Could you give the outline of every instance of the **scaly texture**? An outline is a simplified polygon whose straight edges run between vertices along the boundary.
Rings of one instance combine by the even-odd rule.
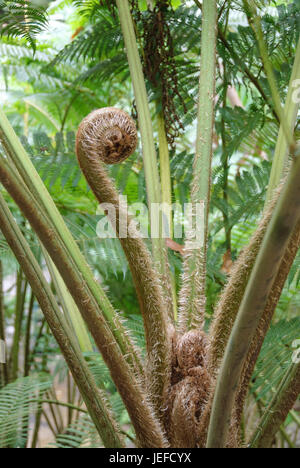
[[[246,360],[243,371],[236,400],[233,422],[237,425],[237,431],[240,426],[244,406],[250,380],[266,334],[269,328],[277,305],[290,270],[300,246],[300,223],[298,223],[290,240],[273,286],[263,315],[261,319],[254,338],[251,343],[251,347]]]
[[[171,340],[168,330],[168,318],[167,309],[157,274],[153,267],[150,255],[134,223],[128,215],[126,206],[120,199],[119,195],[101,162],[112,158],[113,161],[122,160],[130,155],[129,149],[133,150],[136,146],[136,132],[134,122],[124,111],[112,108],[105,108],[93,112],[83,120],[79,127],[76,140],[76,150],[79,163],[84,174],[99,203],[112,206],[115,210],[107,210],[112,224],[115,229],[127,258],[133,278],[142,312],[144,323],[148,357],[147,374],[148,391],[159,416],[162,412],[162,403],[164,394],[169,385],[170,371],[170,356]],[[116,153],[117,148],[121,153],[119,157]],[[118,139],[118,146],[114,143]],[[102,143],[101,138],[106,139]]]
[[[291,237],[300,219],[300,158],[295,158],[293,162],[287,179],[273,213],[252,271],[228,342],[218,376],[207,439],[207,447],[221,448],[226,445],[231,416],[234,405],[239,383],[245,362],[258,326],[262,317],[282,260]]]
[[[214,115],[215,79],[216,59],[217,17],[217,0],[203,0],[201,42],[201,69],[199,87],[196,151],[193,167],[193,176],[191,188],[191,200],[193,214],[202,222],[196,228],[199,246],[196,248],[191,245],[190,233],[188,233],[184,254],[184,267],[183,284],[179,299],[180,307],[179,319],[181,334],[191,329],[203,327],[204,321],[206,298],[206,266],[208,223],[210,196],[211,174],[212,146]],[[196,212],[202,210],[201,214]]]
[[[240,431],[241,420],[249,383],[260,351],[266,334],[269,328],[275,309],[280,297],[284,284],[300,245],[300,224],[297,224],[284,255],[275,281],[268,299],[266,307],[252,342],[243,370],[235,403],[235,407],[232,416],[232,420],[228,442],[228,446],[233,447],[237,447],[241,446]],[[214,349],[220,353],[218,360],[212,366],[212,357],[209,353],[210,362],[209,372],[213,373],[214,378],[212,381],[211,395],[204,412],[201,422],[201,437],[200,446],[204,448],[206,441],[207,433],[213,398],[214,389],[216,382],[216,373],[221,356],[220,350],[218,346],[214,348],[210,344],[210,353]],[[247,247],[237,262],[231,278],[233,281],[240,268],[245,268],[251,266],[250,259],[253,267],[253,261],[252,256]],[[262,233],[263,226],[267,221],[263,218],[258,229],[249,244],[255,246]],[[224,303],[228,306],[230,305],[231,292],[235,290],[230,288],[230,294],[225,299]],[[224,322],[224,326],[231,325],[230,320],[234,319],[228,312],[227,316],[230,323]],[[218,330],[221,328],[221,323],[217,323],[218,328],[214,322],[213,327]],[[278,196],[279,190],[273,201],[274,204]],[[240,291],[238,295],[233,297],[233,299],[239,298]],[[215,337],[212,332],[212,338],[217,338]],[[219,320],[221,316],[216,316]],[[247,256],[244,255],[248,252]],[[238,276],[237,280],[241,277]],[[218,311],[220,306],[219,302]]]
[[[222,358],[235,320],[252,270],[264,236],[280,193],[279,189],[275,194],[249,243],[241,253],[234,265],[228,282],[221,296],[216,309],[210,331],[210,342],[208,356],[208,369],[215,377]]]
[[[181,448],[196,448],[200,435],[199,430],[201,417],[209,395],[210,383],[210,377],[206,369],[207,336],[201,331],[196,330],[192,330],[180,337],[173,336],[173,348],[172,371],[171,383],[166,401],[165,424],[166,430],[172,447]]]
[[[103,316],[95,299],[89,293],[86,283],[78,273],[68,254],[48,219],[41,210],[30,193],[24,186],[21,179],[13,174],[6,161],[0,158],[0,180],[30,223],[54,262],[74,299],[111,373],[112,378],[125,404],[136,432],[139,447],[157,448],[166,446],[166,441],[160,425],[154,414],[153,409],[144,391],[143,387],[129,365],[130,356],[124,356],[119,347],[112,332]],[[117,315],[115,321],[115,328],[119,325]]]
[[[97,158],[101,159],[105,164],[116,164],[121,162],[128,158],[135,151],[137,144],[137,131],[134,123],[127,113],[120,109],[112,108],[102,108],[94,111],[87,116],[82,122],[80,126],[80,143],[82,151],[86,154],[97,154]]]

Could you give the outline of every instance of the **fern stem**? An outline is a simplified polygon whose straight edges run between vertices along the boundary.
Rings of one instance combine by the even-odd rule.
[[[290,410],[298,397],[300,390],[300,364],[296,364],[292,363],[288,368],[279,387],[265,412],[262,417],[258,426],[253,435],[249,444],[250,448],[270,448],[276,434],[280,429],[281,424],[283,424]]]
[[[266,204],[269,201],[275,188],[277,187],[284,173],[284,169],[288,162],[289,148],[283,127],[281,123],[274,155],[266,199]],[[286,125],[291,138],[293,138],[294,132],[294,128],[297,118],[299,107],[299,99],[294,99],[295,85],[299,86],[300,72],[300,39],[299,39],[294,63],[291,76],[284,110]]]
[[[41,423],[42,414],[42,410],[41,406],[39,406],[36,413],[35,417],[35,421],[33,431],[31,446],[31,448],[36,448],[38,440],[39,431]]]
[[[61,305],[65,315],[68,319],[71,325],[78,340],[78,342],[82,352],[92,352],[93,348],[85,323],[81,316],[76,304],[68,290],[61,276],[56,267],[49,256],[46,250],[42,247],[43,253],[47,266],[49,272],[51,277],[57,294]]]
[[[222,211],[224,223],[225,239],[225,243],[227,252],[231,255],[231,226],[229,225],[228,208],[228,188],[229,166],[229,160],[227,152],[226,143],[226,130],[225,125],[224,114],[222,114],[221,123],[222,154],[221,156],[221,160],[223,168],[223,182],[222,186],[223,192],[224,207]],[[222,106],[225,110],[227,99],[228,85],[226,66],[224,62],[223,69],[223,87],[224,85],[223,94],[223,101]],[[228,24],[228,13],[226,19],[226,31]]]
[[[245,62],[235,51],[227,40],[225,35],[220,25],[218,23],[218,38],[223,44],[228,51],[231,57],[235,63],[246,76],[255,87],[258,91],[266,103],[270,108],[276,120],[279,122],[279,118],[272,104],[268,98],[264,90],[256,76],[250,70]],[[199,9],[202,11],[202,6],[199,0],[194,0]]]
[[[55,405],[72,409],[85,414],[89,414],[90,413],[86,410],[70,403],[68,403],[56,400],[48,399],[41,399],[37,398],[39,399],[31,399],[31,402],[35,402],[35,401],[41,404],[48,404]]]
[[[210,328],[210,343],[208,357],[208,366],[211,373],[215,376],[217,372],[222,359],[235,321],[249,280],[250,275],[254,265],[265,234],[280,192],[274,195],[257,228],[245,249],[243,250],[233,266],[229,280],[224,289],[221,295],[216,308],[212,324]]]
[[[225,447],[233,407],[239,382],[245,361],[252,341],[266,306],[267,301],[291,235],[300,218],[300,158],[296,158],[293,165],[265,235],[264,239],[249,280],[225,353],[218,377],[212,410],[207,443],[208,447]]]
[[[235,415],[234,419],[238,430],[242,416],[249,385],[255,366],[258,357],[266,335],[271,323],[273,317],[285,283],[300,246],[300,222],[298,222],[291,236],[283,257],[266,304],[263,314],[251,343],[250,349],[247,356],[240,381],[235,407]]]
[[[170,160],[168,144],[165,128],[165,123],[164,118],[162,113],[159,113],[157,118],[158,130],[159,153],[160,161],[160,174],[162,189],[162,203],[166,203],[170,208],[172,204],[171,172],[170,174]],[[170,214],[167,219],[169,234],[169,236],[172,240],[173,236],[173,230],[172,213],[170,210]]]
[[[92,190],[100,204],[114,206],[114,213],[111,213],[111,221],[127,258],[137,293],[144,323],[148,360],[147,381],[149,392],[159,415],[163,410],[163,391],[169,386],[171,360],[170,353],[171,344],[168,329],[168,317],[161,286],[158,280],[156,271],[153,267],[151,258],[144,242],[137,231],[133,229],[132,220],[127,212],[127,206],[123,205],[116,189],[99,158],[97,153],[91,150],[87,151],[84,144],[85,127],[88,116],[79,127],[76,140],[76,151],[80,166]]]
[[[135,32],[128,2],[128,0],[116,0],[118,8],[120,20],[124,38],[130,71],[136,102],[142,142],[144,167],[149,209],[151,214],[157,205],[161,203],[161,190],[155,146],[154,141],[153,130],[148,100],[141,62],[136,41]],[[159,238],[152,238],[153,254],[155,262],[162,277],[165,282],[170,282],[169,273],[169,269],[167,261],[165,242],[162,236],[162,224],[160,219],[160,233]]]
[[[140,361],[129,339],[126,335],[126,331],[117,316],[111,303],[99,283],[95,280],[91,271],[72,236],[66,226],[61,215],[58,210],[45,186],[5,115],[0,108],[0,139],[7,153],[18,170],[23,185],[25,184],[30,193],[31,201],[31,205],[37,205],[37,212],[45,214],[46,218],[45,225],[51,226],[51,230],[56,232],[58,237],[63,244],[63,251],[68,253],[68,263],[73,262],[73,270],[76,271],[81,278],[79,284],[83,284],[89,297],[88,303],[96,302],[101,309],[101,315],[103,314],[108,325],[125,356],[128,356],[137,370],[142,368]],[[15,172],[11,179],[12,180],[18,176]],[[4,161],[1,161],[3,168]]]
[[[201,68],[199,90],[197,132],[196,152],[193,169],[193,177],[191,195],[191,201],[195,215],[197,205],[203,207],[203,221],[199,235],[202,245],[196,250],[189,247],[189,240],[187,240],[184,255],[184,271],[183,284],[180,297],[181,314],[180,318],[182,330],[203,326],[206,300],[206,262],[209,206],[210,196],[211,172],[212,145],[214,118],[214,105],[215,83],[217,20],[217,5],[215,0],[203,0],[203,7],[201,49]]]
[[[30,299],[29,303],[27,316],[26,323],[25,344],[24,349],[24,377],[28,376],[29,375],[30,367],[30,344],[31,330],[33,311],[35,299],[35,297],[32,291],[31,292]]]
[[[16,303],[15,306],[14,329],[14,333],[12,346],[10,358],[10,375],[9,377],[11,382],[15,381],[18,377],[19,365],[19,356],[22,326],[24,311],[25,300],[27,287],[27,283],[24,279],[23,274],[21,268],[17,273]]]
[[[0,193],[0,224],[1,230],[31,284],[32,289],[37,299],[54,336],[58,343],[69,367],[79,388],[100,436],[107,447],[122,447],[124,444],[118,431],[119,431],[108,410],[105,402],[98,389],[92,376],[61,312],[50,288],[44,277],[42,272],[25,239],[17,225],[4,200]]]
[[[94,279],[92,273],[81,254],[78,247],[73,239],[51,197],[26,153],[18,138],[1,109],[0,110],[0,138],[3,145],[9,155],[16,166],[23,180],[32,194],[40,204],[42,209],[47,213],[64,242],[72,259],[73,259],[102,308],[104,314],[113,326],[114,316],[113,308],[110,303],[104,292]]]
[[[161,447],[165,445],[165,440],[159,424],[153,414],[152,406],[148,403],[141,384],[135,375],[140,373],[132,353],[124,356],[118,345],[93,296],[89,294],[87,287],[60,240],[53,229],[48,219],[36,204],[35,200],[24,186],[19,177],[15,175],[5,161],[0,158],[0,180],[27,218],[53,260],[75,301],[111,373],[112,377],[124,402],[136,431],[141,446],[148,447]],[[116,316],[114,326],[117,330],[119,321]],[[137,373],[129,366],[130,362]]]
[[[159,146],[160,168],[160,174],[162,189],[162,202],[167,208],[167,213],[164,213],[168,226],[170,239],[173,239],[174,234],[173,229],[173,219],[171,207],[172,207],[172,186],[171,181],[170,158],[167,138],[166,134],[164,116],[160,111],[157,118],[158,124],[158,138]],[[177,321],[177,317],[178,313],[177,308],[177,300],[176,287],[174,275],[170,272],[171,278],[171,290],[173,301],[169,301],[171,306],[173,302],[173,310],[169,306],[169,312],[171,320]]]

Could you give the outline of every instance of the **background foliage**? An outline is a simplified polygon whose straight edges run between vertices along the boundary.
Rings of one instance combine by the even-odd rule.
[[[97,214],[97,204],[79,169],[74,152],[74,141],[76,129],[82,118],[95,108],[113,106],[124,108],[135,118],[136,112],[125,51],[118,17],[105,5],[99,6],[99,0],[64,0],[0,1],[0,92],[5,111],[25,146],[66,222],[97,277],[105,286],[112,302],[128,319],[138,342],[142,345],[143,335],[136,297],[125,259],[117,240],[97,238],[96,227],[101,215]],[[248,26],[242,0],[219,1],[219,11],[217,87],[212,190],[208,255],[207,320],[209,324],[219,294],[234,261],[254,230],[263,207],[279,125],[271,104],[271,96],[253,30]],[[175,71],[176,90],[169,95],[174,105],[163,111],[177,121],[176,130],[170,127],[173,201],[183,204],[188,201],[195,141],[196,98],[198,89],[201,17],[197,2],[176,0],[164,13],[169,36],[172,40],[172,60],[161,57],[164,67],[154,75],[149,74],[150,47],[147,43],[152,14],[147,9],[146,1],[139,1],[139,11],[133,10],[140,49],[145,51],[144,66],[154,123],[164,98],[164,83],[169,83],[170,73]],[[56,400],[54,381],[66,379],[67,370],[57,357],[57,348],[35,303],[30,310],[31,294],[23,280],[21,291],[24,312],[21,334],[21,347],[25,340],[28,322],[33,333],[29,344],[30,364],[30,377],[20,369],[19,380],[0,389],[0,446],[24,446],[27,442],[28,417],[34,415],[37,428],[43,405],[29,403],[37,393],[40,399]],[[249,397],[265,405],[275,392],[292,352],[292,342],[299,337],[300,276],[298,255],[285,286],[275,317],[257,364]],[[272,65],[283,102],[286,94],[300,29],[300,0],[261,2],[262,24]],[[56,438],[56,446],[99,445],[92,422],[78,411],[68,412],[67,423],[59,422],[58,406],[50,406],[53,421],[46,420]],[[146,200],[145,185],[141,153],[141,148],[124,164],[108,169],[120,191],[128,196],[129,204]],[[12,339],[18,269],[6,243],[0,233],[0,242],[5,318],[8,341]],[[102,361],[92,355],[86,357],[94,374],[100,376],[98,385],[104,385],[130,439],[132,435],[129,420]],[[40,255],[37,241],[11,200],[4,194],[36,255]],[[180,280],[182,239],[174,239],[179,245],[176,250],[169,249],[170,264],[175,274],[178,289]],[[68,401],[80,408],[82,402],[69,381]],[[283,443],[296,444],[299,426],[292,439],[286,435]],[[227,89],[236,90],[237,101],[231,99]],[[290,418],[286,423],[289,431],[296,421]],[[26,320],[31,309],[31,321]]]

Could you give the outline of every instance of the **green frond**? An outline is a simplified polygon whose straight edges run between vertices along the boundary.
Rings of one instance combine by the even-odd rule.
[[[84,415],[74,423],[69,426],[65,429],[64,433],[58,435],[55,443],[50,445],[58,448],[100,448],[104,446],[101,441],[94,425],[89,416],[90,415]]]
[[[28,377],[20,378],[14,382],[9,384],[0,390],[0,448],[18,448],[23,447],[27,439],[26,424],[26,420],[36,412],[39,406],[39,400],[42,400],[43,394],[51,388],[53,382],[50,375],[42,374],[38,374]]]
[[[257,400],[262,399],[265,403],[270,401],[282,379],[287,368],[291,363],[294,350],[292,345],[295,339],[299,339],[300,321],[300,317],[295,317],[289,321],[285,320],[281,320],[270,328],[265,340],[252,377],[251,389],[250,390],[255,396]]]
[[[34,7],[25,0],[5,0],[7,1],[0,0],[0,7],[3,13],[0,19],[0,34],[3,35],[14,38],[24,38],[34,51],[36,50],[36,46],[35,39],[37,34],[46,28],[48,20],[45,8],[41,7]]]
[[[123,46],[123,41],[120,26],[118,20],[105,12],[101,12],[99,15],[98,20],[95,24],[86,26],[84,30],[70,43],[65,46],[54,59],[52,65],[68,61],[82,63],[88,59],[92,59],[92,61],[101,60],[105,57],[110,56]]]

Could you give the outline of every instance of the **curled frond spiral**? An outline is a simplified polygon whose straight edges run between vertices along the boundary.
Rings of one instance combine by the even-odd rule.
[[[107,214],[119,239],[129,264],[136,290],[144,322],[147,352],[147,362],[145,376],[147,391],[158,416],[162,416],[164,394],[169,385],[171,365],[171,342],[168,315],[168,310],[166,305],[161,282],[147,247],[137,229],[133,229],[132,219],[128,213],[126,204],[120,200],[120,195],[105,169],[103,162],[112,163],[120,162],[127,158],[135,148],[137,143],[137,133],[133,120],[123,111],[112,108],[105,108],[93,112],[86,117],[79,126],[76,141],[76,151],[80,167],[88,183],[100,204],[109,204],[114,210],[108,210]]]
[[[80,124],[77,135],[76,144],[81,146],[85,153],[98,158],[107,164],[116,164],[121,162],[128,158],[135,151],[137,144],[137,132],[135,124],[131,117],[124,110],[108,107],[95,110],[88,115]]]

